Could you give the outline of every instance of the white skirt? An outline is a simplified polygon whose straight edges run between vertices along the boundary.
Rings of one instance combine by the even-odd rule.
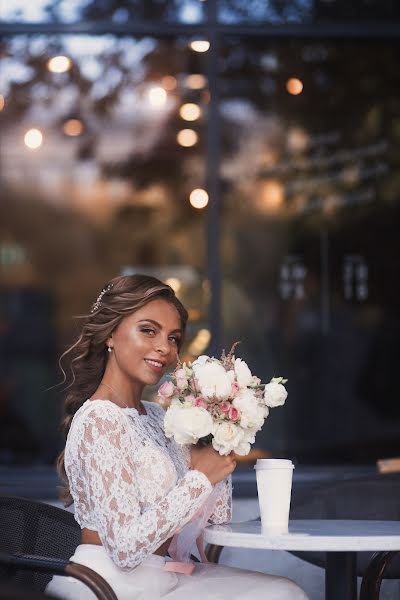
[[[192,575],[186,575],[163,570],[165,563],[171,559],[151,554],[138,566],[130,571],[124,571],[115,565],[102,546],[85,544],[78,546],[70,560],[88,567],[100,574],[111,586],[119,600],[157,600],[161,599],[174,600],[226,600],[289,600],[307,600],[306,594],[291,580],[281,577],[266,575],[261,573],[208,563],[196,563]],[[95,596],[86,585],[71,577],[54,576],[46,588],[46,593],[60,600],[96,600]]]

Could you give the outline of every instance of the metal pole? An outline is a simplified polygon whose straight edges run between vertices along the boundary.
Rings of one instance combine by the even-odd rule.
[[[325,584],[325,600],[357,600],[357,577],[356,573],[357,557],[356,552],[326,552],[326,559]]]
[[[217,0],[208,0],[208,27],[210,46],[207,59],[207,71],[210,99],[208,110],[207,155],[207,188],[209,196],[207,219],[207,269],[210,288],[209,317],[209,325],[211,333],[211,340],[208,352],[212,355],[218,355],[220,351],[221,339],[221,284],[220,203],[220,182],[219,177],[220,155],[220,123],[218,107],[218,73],[219,37],[217,23]]]
[[[320,278],[321,284],[321,323],[322,333],[325,335],[329,333],[331,327],[330,316],[330,289],[329,266],[329,242],[327,229],[323,228],[320,233],[321,270]]]

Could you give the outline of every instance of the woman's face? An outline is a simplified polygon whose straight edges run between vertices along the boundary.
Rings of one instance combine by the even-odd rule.
[[[128,378],[132,382],[142,386],[156,384],[169,367],[175,364],[180,340],[183,334],[180,316],[174,305],[163,299],[158,299],[150,302],[122,320],[106,343],[113,348],[110,357],[113,369],[117,368],[123,376]]]

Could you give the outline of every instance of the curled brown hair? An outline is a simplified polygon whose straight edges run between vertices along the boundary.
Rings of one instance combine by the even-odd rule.
[[[64,412],[61,429],[66,438],[68,434],[74,415],[82,405],[96,390],[103,376],[107,360],[107,351],[106,342],[123,318],[141,308],[151,301],[158,299],[163,299],[175,306],[180,317],[183,333],[187,324],[188,313],[176,296],[172,288],[155,278],[150,276],[137,274],[130,276],[120,276],[113,279],[105,286],[92,308],[91,313],[83,317],[83,323],[80,334],[76,342],[64,352],[60,359],[60,364],[67,382],[67,376],[62,366],[62,362],[65,358],[69,359],[69,368],[72,381],[67,387],[68,391],[64,405]],[[63,451],[57,459],[57,470],[64,483],[60,496],[66,507],[73,502],[70,492],[68,480],[66,476]]]

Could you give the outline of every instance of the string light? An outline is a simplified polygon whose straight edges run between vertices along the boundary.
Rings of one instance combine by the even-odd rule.
[[[177,86],[177,81],[175,77],[168,75],[169,76],[164,76],[161,80],[162,85],[165,90],[169,91],[173,91]]]
[[[83,131],[84,127],[82,122],[78,119],[69,119],[64,123],[63,128],[64,134],[68,136],[75,137],[80,135]]]
[[[208,346],[211,339],[211,332],[207,329],[200,329],[191,343],[188,349],[191,354],[196,356],[202,353]]]
[[[184,129],[180,131],[179,131],[177,135],[177,140],[180,145],[184,147],[191,147],[195,145],[197,143],[198,139],[198,135],[194,130],[190,129]]]
[[[191,49],[196,52],[203,53],[208,51],[210,47],[210,42],[206,40],[195,40],[190,43],[190,45]]]
[[[187,88],[195,90],[202,89],[207,86],[207,79],[204,75],[200,74],[191,74],[186,77],[184,81],[184,84]]]
[[[277,180],[270,180],[263,183],[260,190],[260,195],[257,204],[261,211],[267,214],[274,213],[278,212],[283,206],[284,202],[284,188],[281,182]]]
[[[24,142],[27,147],[32,150],[38,149],[41,146],[43,142],[43,136],[40,130],[35,128],[33,128],[28,130],[25,134],[24,138]]]
[[[159,86],[153,86],[148,91],[148,98],[151,105],[155,108],[162,108],[165,104],[167,100],[167,92],[163,87]]]
[[[193,121],[197,120],[200,116],[201,115],[201,111],[200,107],[196,104],[192,103],[187,103],[183,105],[182,105],[180,109],[180,116],[185,120],[189,121]]]
[[[47,65],[49,70],[54,73],[63,73],[67,71],[71,68],[72,64],[71,59],[64,55],[60,55],[52,58],[48,61]]]
[[[303,84],[301,80],[297,78],[289,78],[286,84],[286,88],[289,94],[294,95],[298,95],[302,93],[303,89]]]
[[[189,198],[190,202],[190,203],[194,208],[199,209],[205,208],[208,204],[209,200],[209,197],[207,191],[201,188],[195,188],[191,193]]]
[[[180,280],[178,278],[174,277],[170,277],[166,279],[165,283],[168,285],[173,289],[176,294],[178,294],[182,286],[182,284]]]

